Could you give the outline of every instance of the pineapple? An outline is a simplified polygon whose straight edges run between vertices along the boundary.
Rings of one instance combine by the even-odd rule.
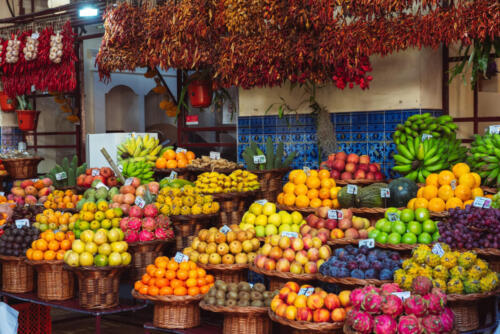
[[[457,261],[457,257],[451,252],[445,252],[445,253],[441,258],[441,264],[448,269],[450,269],[456,266]]]
[[[458,264],[465,268],[463,269],[468,269],[475,263],[477,256],[475,253],[468,251],[466,251],[461,254],[458,259]]]
[[[467,277],[467,271],[461,266],[456,266],[450,269],[450,273],[452,278],[457,278],[461,280],[465,280]]]
[[[476,279],[474,279],[468,278],[464,283],[464,290],[466,294],[473,293],[479,293],[481,290],[480,281]]]
[[[486,274],[486,271],[483,271],[480,266],[474,265],[468,270],[467,275],[467,277],[470,279],[478,280]]]
[[[444,292],[448,291],[447,290],[447,288],[446,281],[445,281],[441,279],[434,279],[432,283],[433,283],[433,286],[439,288]]]
[[[461,280],[457,278],[453,278],[449,280],[447,284],[447,292],[451,294],[462,294],[464,289],[464,288],[463,284]]]
[[[427,255],[425,259],[425,263],[431,267],[435,267],[440,264],[440,258],[438,255],[431,253]]]
[[[448,280],[449,276],[449,272],[447,268],[442,265],[437,265],[433,270],[433,278],[436,279],[442,280],[446,282]]]

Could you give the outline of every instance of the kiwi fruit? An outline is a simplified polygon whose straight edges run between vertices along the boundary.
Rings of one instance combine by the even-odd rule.
[[[210,297],[212,296],[208,297],[205,301],[206,303],[210,305],[213,305],[217,302],[216,301],[215,297]]]
[[[254,300],[251,302],[251,306],[258,307],[262,307],[264,306],[264,302],[263,304],[262,300]]]
[[[227,284],[224,282],[222,282],[218,288],[218,290],[223,290],[225,293],[227,290]]]
[[[262,292],[262,294],[264,299],[269,299],[273,297],[273,293],[270,291],[266,291]]]
[[[224,301],[225,297],[225,291],[221,290],[217,290],[215,297],[218,299],[223,299]]]
[[[249,300],[250,298],[250,293],[246,291],[240,291],[238,295],[238,298],[241,300]]]
[[[229,283],[227,286],[227,291],[233,291],[237,292],[238,290],[238,284],[234,283]]]
[[[264,306],[270,306],[271,302],[272,302],[272,298],[266,298],[264,301]]]
[[[216,301],[216,305],[219,306],[225,306],[225,300],[223,299],[217,299]]]
[[[254,291],[263,292],[266,290],[265,285],[261,283],[256,283],[255,285],[254,283],[253,289]]]
[[[216,280],[214,284],[214,285],[218,290],[222,284],[225,284],[224,281],[220,280]]]
[[[273,293],[273,297],[279,294],[279,290],[274,290]]]
[[[229,291],[228,293],[227,291],[226,298],[229,299],[234,299],[234,300],[238,299],[238,293],[234,291]]]
[[[249,306],[249,300],[243,299],[241,300],[239,300],[238,305],[239,306],[244,307]]]
[[[234,299],[228,299],[227,301],[226,299],[225,306],[229,307],[233,307],[237,305],[237,301]]]
[[[240,282],[239,281],[238,286],[239,291],[250,291],[251,289],[250,284],[247,282]]]
[[[260,292],[256,291],[252,291],[250,294],[250,298],[253,300],[261,300],[262,298],[262,294]]]
[[[216,287],[212,287],[209,291],[207,295],[215,297],[217,292],[217,291]]]

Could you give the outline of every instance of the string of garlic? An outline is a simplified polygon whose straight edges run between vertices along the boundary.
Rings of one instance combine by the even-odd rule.
[[[8,40],[7,44],[6,53],[6,60],[5,58],[6,63],[12,64],[17,62],[19,58],[19,55],[20,41],[16,39],[18,38],[16,37],[15,36],[13,40]]]
[[[58,31],[57,34],[50,37],[50,46],[49,59],[56,64],[61,62],[61,58],[63,54],[63,50],[62,37]]]
[[[31,61],[36,59],[38,52],[38,46],[39,42],[38,39],[33,37],[33,35],[27,37],[25,46],[23,49],[23,53],[26,60],[27,61]]]

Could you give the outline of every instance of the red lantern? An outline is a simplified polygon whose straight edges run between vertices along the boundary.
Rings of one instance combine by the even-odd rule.
[[[204,108],[210,106],[212,101],[212,86],[210,80],[194,80],[190,82],[187,89],[190,103],[192,107],[199,108]]]

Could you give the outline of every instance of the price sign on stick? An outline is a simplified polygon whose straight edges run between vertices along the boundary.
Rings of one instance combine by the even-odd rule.
[[[266,159],[265,155],[257,155],[253,157],[254,164],[262,164],[266,163]]]
[[[230,230],[231,232],[231,228],[226,225],[225,225],[220,228],[220,232],[224,233],[222,234],[227,234]]]
[[[380,191],[381,198],[390,198],[390,189],[388,188],[381,188]]]
[[[220,158],[220,154],[221,153],[212,151],[211,153],[210,151],[210,159],[215,160],[219,160]]]
[[[341,210],[328,210],[328,219],[335,219],[339,220],[343,219],[343,214]]]

